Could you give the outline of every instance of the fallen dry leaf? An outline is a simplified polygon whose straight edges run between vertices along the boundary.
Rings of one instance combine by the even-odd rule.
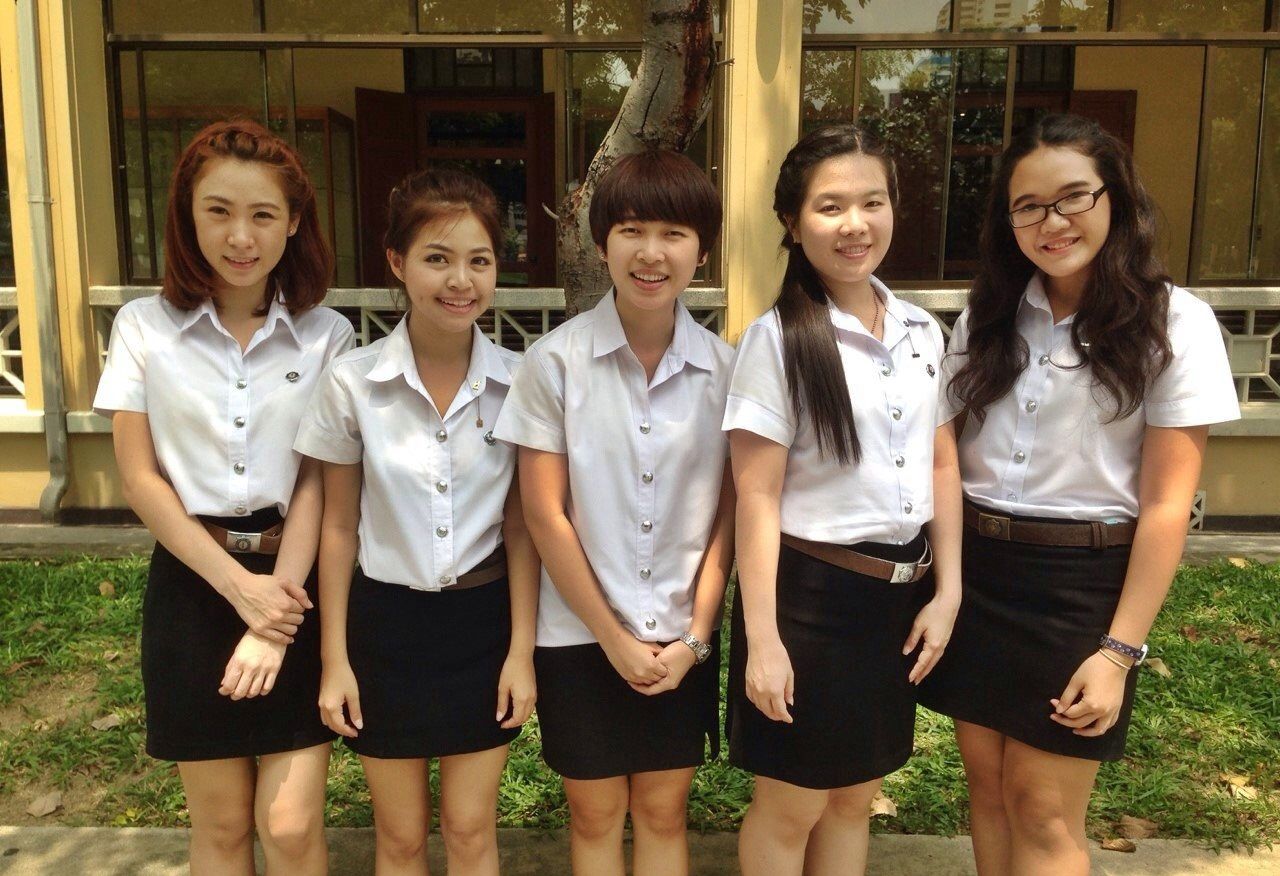
[[[115,595],[115,585],[110,580],[104,580],[99,583],[98,588],[101,595],[107,598],[113,598]]]
[[[1249,568],[1249,564],[1246,559],[1238,557],[1231,557],[1227,559],[1230,564],[1238,568],[1245,569]]]
[[[43,718],[34,721],[31,726],[34,731],[38,732],[42,732],[49,729],[51,725],[49,721]]]
[[[870,805],[870,811],[872,816],[880,816],[897,817],[897,812],[896,802],[881,793],[877,792],[873,798]]]
[[[1220,780],[1232,786],[1238,787],[1242,787],[1247,785],[1249,781],[1248,777],[1237,774],[1224,772],[1219,774]]]
[[[1243,786],[1231,785],[1231,794],[1234,799],[1256,800],[1258,796],[1258,789],[1252,786],[1246,785]]]
[[[1161,658],[1148,658],[1144,664],[1152,671],[1163,678],[1169,678],[1173,675],[1171,671]]]
[[[1127,815],[1121,817],[1119,821],[1119,832],[1123,838],[1134,840],[1148,838],[1154,836],[1158,828],[1158,824],[1148,819]]]
[[[4,676],[11,676],[27,667],[43,665],[45,660],[39,657],[35,657],[15,662],[9,665],[4,671]]]
[[[1185,625],[1181,628],[1181,632],[1188,641],[1194,642],[1200,640],[1200,634],[1197,628],[1191,625]]]
[[[121,725],[122,719],[114,712],[92,722],[91,725],[95,730],[103,731],[117,727]]]
[[[62,807],[62,795],[60,791],[53,791],[34,800],[26,810],[27,814],[36,818],[47,816]]]
[[[106,662],[112,662],[118,659],[121,653],[117,651],[107,651],[103,653],[102,658]]]
[[[1136,844],[1127,838],[1114,838],[1102,841],[1101,848],[1105,850],[1127,853],[1132,853],[1136,851]]]
[[[42,622],[38,621],[30,625],[26,630],[27,634],[33,634],[47,631],[46,625]]]

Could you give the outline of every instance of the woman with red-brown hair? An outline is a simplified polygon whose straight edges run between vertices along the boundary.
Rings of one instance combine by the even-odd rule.
[[[252,122],[236,121],[209,125],[187,146],[174,171],[165,230],[164,280],[161,294],[129,302],[117,314],[94,409],[112,417],[115,451],[125,498],[156,539],[143,608],[141,659],[147,715],[147,752],[178,763],[191,819],[190,857],[192,873],[252,874],[255,822],[270,873],[321,874],[328,870],[322,823],[325,780],[333,735],[316,716],[320,674],[315,565],[322,503],[320,470],[291,449],[302,412],[328,360],[352,346],[353,327],[337,312],[319,306],[331,275],[332,257],[319,228],[314,188],[289,144]]]

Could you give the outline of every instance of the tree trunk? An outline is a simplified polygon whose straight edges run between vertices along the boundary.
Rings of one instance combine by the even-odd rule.
[[[648,13],[642,37],[643,45],[639,67],[615,120],[590,165],[581,184],[563,200],[557,216],[557,243],[559,271],[565,289],[567,317],[591,308],[612,285],[605,264],[599,259],[589,228],[589,205],[597,182],[618,157],[652,146],[683,152],[703,122],[711,104],[715,59],[711,0],[648,0]]]

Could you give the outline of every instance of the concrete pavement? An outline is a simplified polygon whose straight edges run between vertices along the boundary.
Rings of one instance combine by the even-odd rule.
[[[9,876],[175,876],[186,873],[186,831],[177,829],[120,828],[0,827],[0,872]],[[1186,841],[1150,839],[1138,841],[1135,854],[1093,850],[1093,876],[1272,876],[1280,872],[1280,850],[1216,854],[1196,847]],[[974,876],[969,837],[873,835],[868,876]],[[504,876],[568,876],[568,839],[565,831],[500,830],[500,850]],[[371,829],[329,829],[332,876],[364,876],[373,870],[373,835]],[[729,876],[737,873],[735,833],[691,834],[691,873],[695,876]],[[443,849],[438,835],[430,839],[431,866],[434,873],[443,873]]]

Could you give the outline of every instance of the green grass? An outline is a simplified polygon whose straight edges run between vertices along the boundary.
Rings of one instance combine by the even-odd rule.
[[[1280,565],[1238,567],[1224,563],[1182,570],[1151,638],[1152,650],[1172,671],[1169,679],[1144,669],[1125,760],[1103,766],[1089,816],[1091,834],[1106,837],[1123,814],[1150,818],[1160,824],[1160,836],[1189,838],[1213,847],[1257,847],[1280,839]],[[151,760],[142,752],[144,732],[137,632],[146,560],[0,562],[0,813],[10,821],[31,821],[21,812],[39,792],[62,788],[68,802],[61,823],[172,826],[186,823],[182,791],[174,765]],[[877,831],[947,834],[967,832],[963,773],[948,719],[921,712],[915,758],[886,782],[885,793],[897,803],[898,817],[875,819]],[[540,762],[536,719],[514,746],[501,794],[499,820],[503,826],[554,828],[565,825],[568,813],[559,780]],[[690,799],[690,826],[701,831],[736,829],[750,797],[751,777],[729,766],[723,756],[700,770]],[[371,823],[371,804],[357,759],[338,745],[329,777],[328,820],[334,826],[362,826]],[[1253,800],[1233,792],[1224,774],[1238,776],[1257,794]],[[90,722],[112,712],[122,719],[120,726],[99,732]]]

